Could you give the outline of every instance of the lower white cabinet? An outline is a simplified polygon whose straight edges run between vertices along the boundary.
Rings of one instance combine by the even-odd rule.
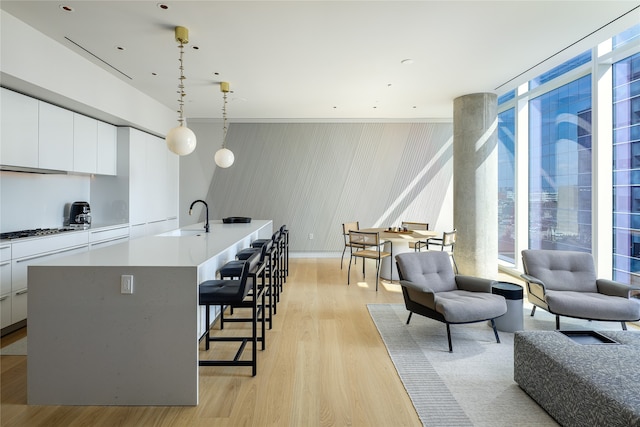
[[[0,328],[4,328],[12,324],[11,317],[12,310],[11,307],[12,300],[11,293],[7,293],[9,294],[0,295]]]
[[[11,250],[12,257],[11,264],[11,291],[9,295],[10,305],[10,325],[21,321],[27,318],[28,280],[28,266],[38,263],[45,262],[64,256],[88,250],[88,233],[84,230],[51,236],[29,239],[11,244]],[[1,316],[4,320],[6,316],[3,305],[3,312]]]
[[[11,278],[11,244],[2,244],[0,247],[0,328],[3,328],[11,324],[11,303],[12,299]]]
[[[122,242],[129,239],[129,224],[124,224],[120,226],[91,230],[89,234],[89,248],[94,249],[108,246]]]

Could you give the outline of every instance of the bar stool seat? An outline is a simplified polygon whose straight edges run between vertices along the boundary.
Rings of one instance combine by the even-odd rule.
[[[238,279],[231,279],[209,280],[202,282],[199,286],[199,304],[206,306],[205,315],[207,331],[204,336],[206,350],[210,349],[210,342],[221,342],[238,341],[240,345],[233,359],[199,360],[199,366],[251,366],[253,377],[257,372],[257,345],[258,341],[262,342],[262,347],[264,351],[265,323],[264,316],[259,316],[259,308],[264,311],[264,287],[258,287],[255,280],[250,280],[249,271],[259,263],[259,257],[257,253],[255,257],[245,262]],[[235,336],[231,337],[211,336],[210,311],[210,306],[224,306],[231,305],[238,307],[248,307],[252,309],[252,315],[250,319],[252,324],[252,332],[250,336]],[[250,360],[239,360],[248,342],[252,342],[252,354]],[[258,320],[261,320],[261,336],[258,336]]]

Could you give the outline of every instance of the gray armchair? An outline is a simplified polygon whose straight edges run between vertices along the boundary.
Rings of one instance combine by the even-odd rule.
[[[549,250],[522,250],[522,257],[525,274],[520,276],[527,282],[528,300],[534,305],[530,316],[534,315],[537,306],[556,316],[556,329],[560,328],[560,316],[603,321],[619,321],[626,331],[626,322],[640,320],[640,299],[630,297],[635,292],[640,293],[640,289],[622,283],[604,279],[597,279],[592,255],[584,252]]]
[[[497,341],[500,342],[494,319],[506,313],[507,307],[503,296],[491,294],[491,288],[495,281],[476,277],[455,275],[447,252],[431,251],[429,252],[410,252],[398,254],[396,258],[406,308],[410,312],[407,321],[409,325],[413,312],[446,324],[449,351],[453,351],[450,330],[450,324],[460,324],[490,321]]]

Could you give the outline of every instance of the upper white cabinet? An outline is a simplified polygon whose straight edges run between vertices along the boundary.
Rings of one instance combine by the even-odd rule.
[[[110,175],[117,175],[117,144],[116,127],[103,122],[4,88],[0,88],[0,129],[1,133],[0,146],[0,165],[29,168],[52,169],[73,172]]]
[[[73,115],[73,126],[74,130],[73,135],[73,171],[84,173],[96,173],[97,169],[97,154],[98,132],[98,124],[97,120],[75,113]]]
[[[95,173],[105,175],[117,175],[117,128],[113,125],[98,121],[97,124],[97,169]]]
[[[68,110],[40,101],[39,106],[39,158],[38,167],[45,169],[53,169],[67,171],[73,171],[74,139],[74,113]]]
[[[38,167],[38,100],[23,95],[7,89],[1,88],[0,97],[0,133],[0,164],[27,167]]]

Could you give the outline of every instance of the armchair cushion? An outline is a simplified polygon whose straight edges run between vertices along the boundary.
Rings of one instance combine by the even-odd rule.
[[[425,252],[420,256],[404,256],[404,255],[396,257],[399,266],[404,280],[411,282],[419,286],[428,284],[428,288],[435,292],[451,291],[457,288],[454,274],[449,257],[448,253],[442,253],[438,254]]]
[[[543,282],[547,290],[593,292],[597,292],[595,269],[593,259],[591,254],[582,252],[549,250],[523,250],[523,260],[525,264],[525,270],[526,274],[533,276]]]
[[[454,290],[435,294],[435,310],[443,315],[447,322],[452,323],[465,323],[476,322],[482,320],[488,320],[504,314],[507,310],[505,299],[501,296],[483,292],[473,292],[461,290]]]
[[[548,290],[546,294],[546,302],[555,314],[572,317],[611,321],[627,321],[631,319],[638,319],[640,316],[640,301],[632,299],[613,297],[604,294],[569,291],[560,291]]]

